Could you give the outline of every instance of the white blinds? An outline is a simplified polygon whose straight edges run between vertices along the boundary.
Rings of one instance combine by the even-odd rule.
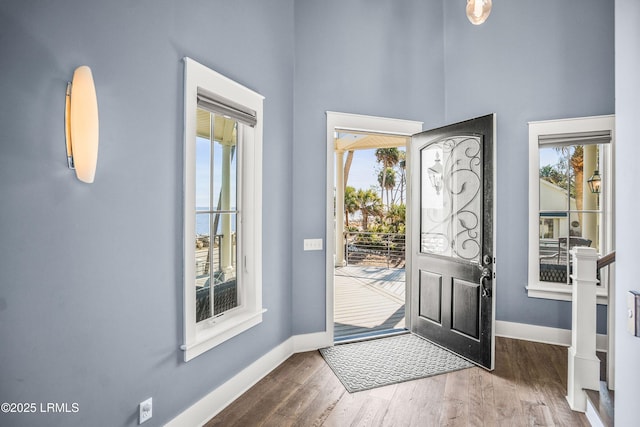
[[[211,113],[217,114],[231,118],[249,126],[254,127],[257,122],[256,112],[240,105],[232,101],[198,87],[197,96],[197,104],[198,108],[205,110]]]
[[[609,129],[605,131],[594,131],[543,135],[539,135],[538,142],[540,146],[560,146],[579,145],[602,144],[610,143],[611,139],[611,133]]]

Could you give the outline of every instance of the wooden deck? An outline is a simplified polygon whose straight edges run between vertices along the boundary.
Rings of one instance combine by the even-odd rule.
[[[335,269],[335,284],[334,339],[339,340],[356,335],[370,334],[393,329],[403,329],[405,325],[405,269],[359,266],[348,266]]]

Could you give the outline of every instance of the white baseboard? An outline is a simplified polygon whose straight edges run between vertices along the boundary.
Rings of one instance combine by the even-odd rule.
[[[518,339],[557,345],[571,346],[571,330],[518,323],[503,321],[496,321],[496,336]],[[606,352],[608,347],[607,335],[597,334],[596,339],[596,347],[598,351]]]
[[[592,427],[605,427],[597,412],[592,403],[589,399],[587,399],[586,406],[586,410],[585,415]]]
[[[202,398],[169,422],[164,426],[171,427],[202,426],[283,362],[295,353],[314,350],[328,346],[333,343],[326,344],[329,334],[325,332],[293,336],[270,351],[229,380]]]
[[[317,350],[321,348],[328,347],[333,345],[333,340],[329,333],[325,332],[320,332],[314,333],[300,335],[296,335],[292,337],[293,343],[293,353],[299,353],[309,351]]]

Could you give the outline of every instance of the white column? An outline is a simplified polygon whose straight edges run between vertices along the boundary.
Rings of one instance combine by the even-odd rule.
[[[220,245],[220,257],[222,270],[226,275],[233,271],[233,263],[231,225],[231,215],[222,213],[221,218],[222,237]],[[232,146],[229,144],[222,144],[221,196],[221,209],[228,212],[231,208],[230,203],[231,177],[231,152]]]
[[[591,193],[587,180],[592,176],[594,170],[598,169],[597,162],[597,144],[584,145],[583,158],[583,210],[597,210],[597,199],[598,195]],[[598,235],[598,219],[596,214],[582,214],[582,236],[592,241],[591,247],[599,248]]]
[[[573,262],[573,274],[571,275],[573,282],[572,307],[572,344],[568,351],[568,370],[567,399],[572,410],[586,412],[586,395],[582,389],[599,390],[599,378],[600,362],[596,355],[596,267],[598,256],[595,248],[585,247],[574,247],[571,251]]]
[[[344,248],[345,244],[344,237],[344,214],[345,210],[344,203],[344,192],[345,188],[344,177],[344,151],[336,151],[336,168],[335,213],[335,240],[336,244],[335,251],[336,256],[335,261],[335,266],[345,266],[345,257]]]

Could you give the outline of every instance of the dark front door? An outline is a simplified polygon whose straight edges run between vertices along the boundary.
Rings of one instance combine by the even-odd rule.
[[[411,173],[412,195],[411,228],[411,331],[446,348],[487,369],[494,368],[494,202],[494,153],[493,146],[495,119],[493,114],[414,135],[411,142]]]

